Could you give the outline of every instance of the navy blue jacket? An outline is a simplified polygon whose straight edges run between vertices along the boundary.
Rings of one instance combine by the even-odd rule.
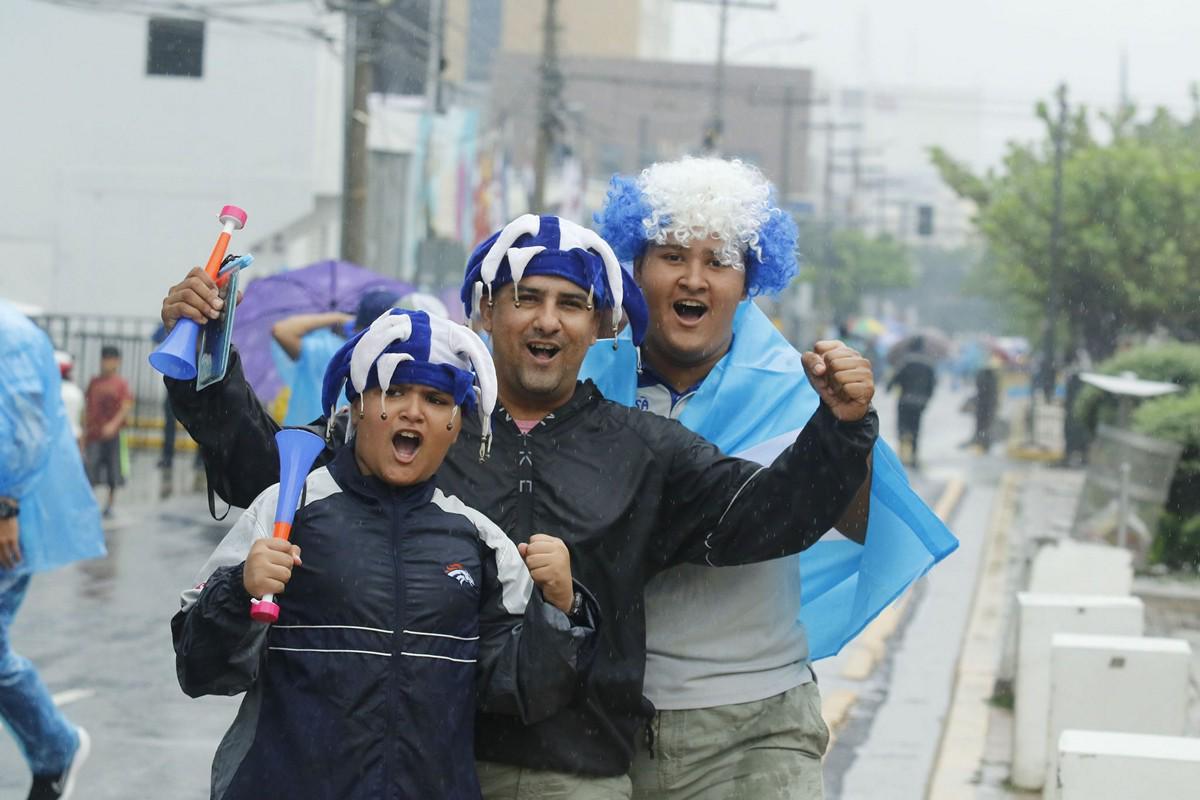
[[[271,627],[252,622],[242,576],[244,558],[255,538],[269,536],[279,487],[266,490],[238,521],[201,572],[199,586],[184,593],[183,609],[172,622],[180,684],[189,695],[248,693],[218,750],[213,767],[212,798],[478,798],[473,749],[473,722],[477,708],[530,723],[552,716],[574,698],[593,645],[597,613],[592,599],[578,624],[541,598],[510,538],[481,514],[437,490],[433,481],[398,489],[358,473],[351,446],[328,465],[307,477],[307,503],[297,512],[291,540],[301,547],[303,560],[280,598],[281,619]]]

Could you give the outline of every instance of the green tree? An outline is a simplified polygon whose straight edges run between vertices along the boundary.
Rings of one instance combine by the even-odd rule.
[[[1200,280],[1200,113],[1182,122],[1161,109],[1146,124],[1134,124],[1132,111],[1101,118],[1110,129],[1103,143],[1092,134],[1086,109],[1080,108],[1068,117],[1064,128],[1063,209],[1060,272],[1056,279],[1060,323],[1072,342],[1084,346],[1095,359],[1110,356],[1123,332],[1148,332],[1163,326],[1176,338],[1192,341],[1200,337],[1200,306],[1194,288]],[[991,275],[982,283],[1004,300],[1015,317],[1029,321],[1027,332],[1037,334],[1043,324],[1043,307],[1049,290],[1054,142],[1057,126],[1044,103],[1036,110],[1047,131],[1041,143],[1011,143],[1000,169],[980,176],[940,148],[931,150],[933,162],[950,188],[977,206],[976,222],[989,246]]]
[[[805,243],[800,279],[814,284],[818,301],[826,303],[835,321],[841,321],[857,313],[863,296],[911,286],[915,278],[910,254],[904,245],[889,236],[869,237],[855,229],[828,230],[812,223],[801,234],[801,241]]]

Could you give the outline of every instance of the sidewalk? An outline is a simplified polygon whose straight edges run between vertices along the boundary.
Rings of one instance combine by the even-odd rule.
[[[1039,793],[1020,792],[1009,785],[1012,743],[1011,691],[1015,657],[1015,595],[1026,587],[1031,560],[1041,545],[1068,537],[1085,471],[1032,464],[1012,467],[1005,475],[1006,490],[1000,491],[988,535],[991,555],[986,558],[974,604],[973,614],[956,671],[955,696],[928,794],[929,798],[977,798],[981,800],[1040,797]],[[1191,644],[1193,655],[1188,736],[1200,736],[1200,581],[1193,577],[1138,575],[1133,589],[1146,605],[1146,635],[1184,638]]]

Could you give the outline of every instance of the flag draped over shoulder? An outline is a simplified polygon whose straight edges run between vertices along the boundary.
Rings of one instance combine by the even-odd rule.
[[[812,660],[833,656],[913,582],[959,546],[955,537],[911,488],[904,470],[892,449],[881,439],[875,444],[868,530],[865,546],[831,532],[801,554],[802,598],[801,622],[805,625]],[[755,304],[744,300],[734,318],[734,339],[729,353],[719,361],[684,408],[679,422],[716,444],[724,452],[767,465],[793,441],[815,411],[820,400],[806,378],[800,356]],[[637,353],[626,334],[614,351],[611,340],[601,341],[590,350],[580,376],[592,379],[608,399],[632,406],[636,400]]]

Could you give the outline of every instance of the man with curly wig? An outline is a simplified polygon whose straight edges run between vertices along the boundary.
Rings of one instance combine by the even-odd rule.
[[[645,694],[656,708],[631,769],[635,798],[817,798],[823,795],[821,760],[829,741],[811,660],[834,653],[901,590],[958,544],[909,487],[890,449],[876,445],[873,471],[836,529],[804,553],[754,565],[706,571],[685,564],[654,577],[646,589],[647,660]],[[805,377],[800,356],[749,298],[781,292],[797,273],[797,229],[792,217],[775,204],[771,185],[757,169],[734,159],[686,158],[651,166],[634,179],[617,176],[597,220],[601,234],[633,272],[646,297],[651,319],[639,352],[628,339],[596,344],[583,368],[608,398],[676,419],[730,453],[768,463],[816,411],[817,397]],[[839,342],[818,342],[813,349],[849,367],[870,371],[870,362]],[[865,560],[893,568],[878,570],[880,581],[862,580]]]

